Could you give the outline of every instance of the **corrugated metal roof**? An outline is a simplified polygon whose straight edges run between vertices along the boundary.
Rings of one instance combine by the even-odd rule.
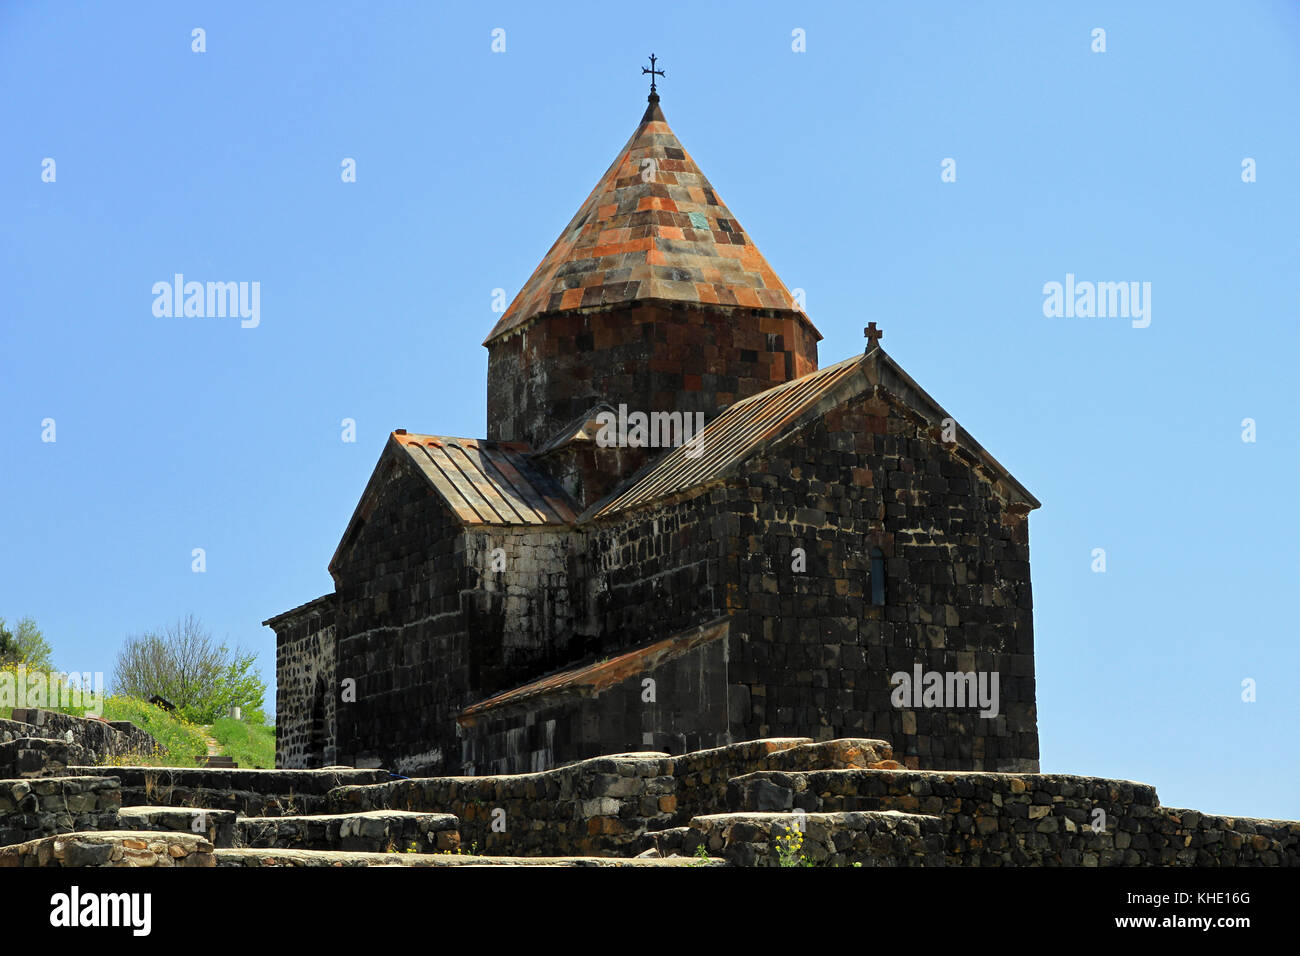
[[[461,520],[468,524],[538,525],[547,524],[568,524],[576,521],[576,513],[568,496],[549,478],[529,465],[524,456],[528,449],[526,445],[440,436],[393,433],[393,439],[400,443],[420,470]]]
[[[696,455],[690,444],[680,446],[667,453],[628,489],[595,512],[594,517],[600,517],[697,487],[722,476],[727,469],[752,453],[765,442],[782,434],[796,419],[816,406],[861,366],[866,356],[859,355],[767,390],[736,403],[724,411],[700,433],[701,448]]]
[[[952,417],[879,346],[866,352],[742,400],[724,411],[700,433],[701,450],[693,456],[691,443],[674,448],[649,466],[627,489],[606,503],[598,503],[579,520],[598,518],[704,486],[722,477],[737,465],[789,431],[868,388],[878,387],[935,424]],[[957,427],[956,448],[980,464],[1009,498],[1035,510],[1041,503],[962,427]]]
[[[472,725],[475,721],[490,712],[530,703],[543,696],[589,697],[626,680],[641,676],[699,646],[726,636],[729,632],[730,618],[725,616],[681,632],[653,644],[630,651],[603,661],[559,672],[479,702],[464,709],[456,718],[462,726]]]

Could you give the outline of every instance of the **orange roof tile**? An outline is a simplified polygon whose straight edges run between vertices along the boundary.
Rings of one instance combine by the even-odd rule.
[[[661,299],[793,311],[811,326],[785,287],[669,127],[654,96],[637,129],[488,336],[485,344],[524,326],[539,315],[639,300]]]

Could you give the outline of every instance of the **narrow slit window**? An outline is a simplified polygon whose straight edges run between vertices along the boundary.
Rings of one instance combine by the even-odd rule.
[[[870,597],[870,603],[875,606],[885,606],[885,564],[883,554],[879,548],[873,548],[870,552],[870,570],[869,575]]]

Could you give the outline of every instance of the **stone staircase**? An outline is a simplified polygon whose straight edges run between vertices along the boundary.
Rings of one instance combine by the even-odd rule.
[[[24,743],[37,738],[11,736],[25,776],[0,780],[0,866],[455,866],[468,865],[593,866],[709,866],[1300,865],[1300,823],[1218,817],[1160,806],[1154,787],[1127,781],[1057,774],[904,770],[883,740],[850,739],[815,742],[802,737],[759,740],[683,755],[641,752],[598,757],[539,773],[395,780],[387,771],[344,768],[268,771],[231,769],[82,766],[67,762],[74,752]]]
[[[378,853],[419,853],[454,852],[460,848],[459,820],[454,814],[393,810],[377,810],[354,813],[272,818],[243,817],[236,822],[236,847],[348,851]]]
[[[703,845],[711,856],[720,856],[734,866],[782,866],[782,847],[790,865],[861,866],[944,866],[945,824],[939,817],[890,811],[867,811],[802,814],[762,812],[735,812],[694,817],[683,841],[685,849]]]

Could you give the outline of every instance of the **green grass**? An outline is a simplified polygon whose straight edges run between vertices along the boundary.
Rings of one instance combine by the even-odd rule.
[[[154,754],[131,754],[110,758],[107,763],[118,766],[132,766],[137,765],[191,767],[197,765],[197,755],[206,753],[206,743],[199,727],[144,701],[132,698],[110,696],[105,698],[102,717],[108,721],[125,720],[130,721],[153,736],[161,748]],[[46,707],[51,710],[76,716],[85,716],[85,707]],[[0,707],[0,718],[12,719],[12,707]],[[4,669],[12,671],[14,667],[8,666]]]
[[[153,736],[160,749],[154,754],[131,754],[110,758],[106,763],[117,766],[147,765],[152,766],[192,767],[198,766],[198,757],[208,752],[203,728],[143,700],[118,696],[105,697],[102,717],[109,721],[130,721]],[[224,718],[216,720],[209,733],[218,743],[220,752],[230,757],[242,768],[274,768],[276,737],[275,727]],[[47,707],[48,709],[76,716],[86,716],[84,707]],[[12,707],[0,707],[0,718],[12,719]],[[17,665],[5,664],[0,671],[16,672]]]
[[[206,754],[207,746],[200,728],[156,706],[137,699],[111,696],[105,700],[103,717],[108,720],[128,720],[152,735],[164,749],[164,753],[153,755],[130,755],[111,759],[114,765],[143,765],[187,767],[197,766],[197,755]]]
[[[261,768],[270,769],[275,767],[276,732],[274,727],[249,723],[229,718],[220,718],[211,726],[210,735],[219,742],[222,753],[230,757],[242,768]]]

